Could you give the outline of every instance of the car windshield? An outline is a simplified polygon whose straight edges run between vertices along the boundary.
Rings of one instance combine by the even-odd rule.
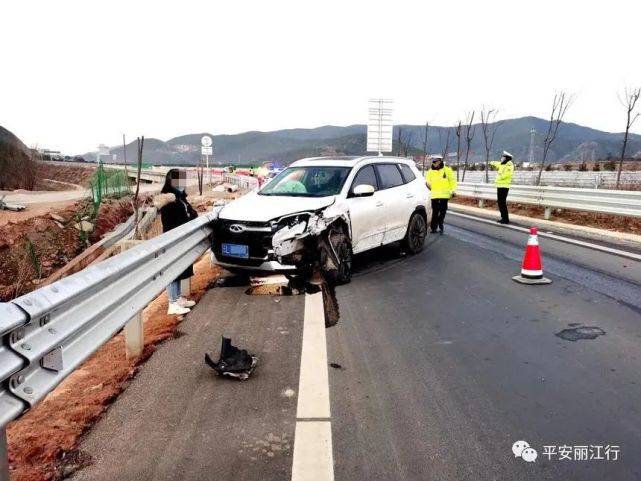
[[[260,195],[279,196],[322,197],[336,195],[340,192],[351,169],[350,167],[328,166],[303,166],[301,167],[292,167],[288,168],[272,179],[259,193]]]

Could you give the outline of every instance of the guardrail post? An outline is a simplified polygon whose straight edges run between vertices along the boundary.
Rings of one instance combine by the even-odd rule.
[[[140,356],[142,354],[144,346],[144,334],[143,313],[140,311],[126,323],[123,329],[125,344],[126,358],[132,358]],[[143,241],[131,240],[120,242],[121,252],[133,247]]]
[[[9,481],[10,479],[9,469],[8,450],[8,446],[6,432],[6,428],[4,427],[0,429],[0,481]]]
[[[132,358],[137,357],[142,354],[144,346],[144,331],[143,316],[142,312],[138,312],[133,318],[126,323],[123,330],[124,331],[126,358]]]
[[[544,214],[544,218],[545,220],[549,220],[551,217],[552,212],[552,208],[550,207],[545,207]]]
[[[484,208],[485,203],[484,199],[479,199],[478,203],[478,207],[480,208]]]

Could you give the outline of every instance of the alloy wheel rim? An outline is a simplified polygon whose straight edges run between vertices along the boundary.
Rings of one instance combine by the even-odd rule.
[[[423,219],[418,215],[416,219],[412,224],[412,228],[410,232],[410,238],[412,243],[412,247],[415,248],[419,247],[426,236],[426,225]]]

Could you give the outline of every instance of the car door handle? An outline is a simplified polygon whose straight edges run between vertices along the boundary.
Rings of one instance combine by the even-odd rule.
[[[415,196],[411,193],[407,193],[406,196],[406,198],[412,198]]]
[[[378,207],[382,207],[384,205],[383,202],[379,201],[376,203],[377,208]]]

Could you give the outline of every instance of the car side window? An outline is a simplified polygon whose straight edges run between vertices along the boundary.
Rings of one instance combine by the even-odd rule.
[[[399,166],[404,179],[405,183],[408,183],[412,181],[416,178],[414,173],[411,168],[411,167],[406,164],[398,164]]]
[[[376,190],[378,190],[378,184],[376,176],[374,169],[372,165],[367,165],[359,170],[353,180],[350,190],[350,194],[353,194],[354,188],[359,185],[365,184],[370,185]]]
[[[381,189],[386,189],[396,187],[404,184],[404,180],[398,167],[396,164],[377,164],[376,167],[381,183]]]

